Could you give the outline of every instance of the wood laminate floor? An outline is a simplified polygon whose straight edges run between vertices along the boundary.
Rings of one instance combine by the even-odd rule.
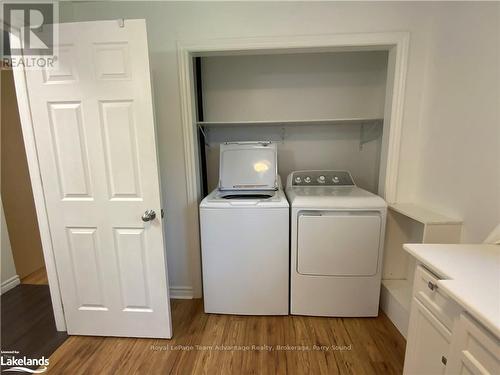
[[[204,314],[202,300],[173,300],[172,305],[174,336],[172,340],[89,337],[71,336],[50,358],[49,373],[54,374],[402,374],[405,340],[382,312],[378,318],[328,318],[293,316],[275,317],[239,316]]]
[[[47,274],[45,267],[43,267],[27,276],[22,279],[21,280],[21,284],[36,285],[48,285],[48,281]]]
[[[65,332],[57,332],[56,330],[52,307],[50,294],[48,285],[27,285],[21,284],[12,289],[1,296],[1,350],[7,352],[15,351],[19,352],[18,354],[12,353],[6,354],[2,353],[3,356],[12,356],[18,358],[26,357],[33,358],[49,357],[54,351],[68,337]],[[11,366],[2,366],[2,371],[6,368]]]

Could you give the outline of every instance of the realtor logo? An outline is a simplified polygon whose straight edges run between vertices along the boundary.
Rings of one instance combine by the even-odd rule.
[[[10,68],[21,65],[26,69],[35,69],[53,67],[56,60],[57,51],[55,50],[57,46],[57,18],[58,12],[57,3],[46,2],[34,3],[12,2],[2,4],[3,32],[3,45],[2,49],[3,55],[2,63],[4,68]]]
[[[40,358],[32,358],[25,356],[19,357],[19,351],[14,350],[12,351],[5,351],[1,350],[0,363],[2,368],[2,372],[22,372],[26,373],[37,374],[42,373],[47,371],[49,364],[49,359],[43,356]]]
[[[52,26],[54,22],[54,5],[51,3],[3,3],[4,27],[4,39],[3,43],[4,51],[4,56],[25,55],[53,55],[54,35]],[[20,38],[22,48],[9,48],[9,31]]]

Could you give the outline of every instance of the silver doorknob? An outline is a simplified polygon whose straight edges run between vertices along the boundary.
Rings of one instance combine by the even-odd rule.
[[[142,221],[147,222],[152,220],[155,219],[156,215],[155,211],[153,210],[146,210],[144,214],[142,216]]]

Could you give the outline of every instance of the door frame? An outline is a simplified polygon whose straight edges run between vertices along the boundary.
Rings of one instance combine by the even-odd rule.
[[[397,195],[401,137],[406,77],[408,64],[410,32],[401,31],[397,32],[365,33],[262,37],[254,38],[238,38],[222,39],[182,40],[177,43],[179,85],[181,105],[181,119],[183,135],[186,178],[188,238],[189,262],[191,267],[192,291],[194,299],[202,297],[201,262],[198,204],[202,198],[196,126],[196,96],[194,90],[194,82],[192,58],[200,56],[212,56],[237,55],[264,53],[288,53],[383,50],[388,51],[388,69],[384,115],[384,128],[388,128],[389,132],[384,132],[382,138],[381,165],[379,177],[379,193],[390,203],[396,202]]]
[[[31,111],[24,66],[14,66],[13,71],[14,81],[20,119],[28,166],[34,201],[40,234],[50,293],[55,322],[57,331],[67,331],[55,260],[46,206],[44,197],[44,193],[35,140]]]

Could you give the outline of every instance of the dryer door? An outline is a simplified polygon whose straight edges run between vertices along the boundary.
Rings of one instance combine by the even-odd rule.
[[[336,211],[326,211],[324,212],[310,212],[300,214],[298,218],[298,234],[297,243],[298,247],[297,268],[298,273],[306,275],[339,276],[371,276],[377,273],[380,242],[381,219],[379,212],[361,211],[356,212]]]

